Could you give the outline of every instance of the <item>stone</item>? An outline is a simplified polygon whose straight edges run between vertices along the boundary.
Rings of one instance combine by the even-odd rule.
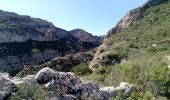
[[[99,90],[98,89],[94,84],[90,82],[86,82],[81,79],[80,77],[76,76],[72,73],[68,72],[58,72],[53,70],[49,68],[43,68],[43,69],[39,71],[36,75],[35,79],[36,79],[38,83],[42,84],[46,87],[48,91],[53,91],[59,95],[63,95],[65,94],[70,95],[74,95],[78,98],[83,97],[94,97],[97,93],[98,95]]]
[[[137,90],[137,88],[133,85],[126,82],[121,82],[119,86],[114,88],[113,86],[109,87],[104,87],[100,88],[100,91],[106,92],[110,94],[107,94],[109,98],[110,97],[115,97],[120,93],[122,93],[123,97],[125,98],[129,96],[130,96],[131,93]]]
[[[12,77],[8,74],[10,73],[0,73],[0,76],[6,79],[10,79]]]
[[[113,86],[111,87],[103,87],[99,89],[96,85],[89,81],[85,81],[79,77],[74,75],[73,73],[67,72],[59,72],[51,69],[47,67],[48,68],[44,68],[37,73],[35,77],[35,78],[39,84],[43,84],[49,92],[48,91],[48,96],[47,96],[49,100],[65,100],[64,98],[67,98],[69,100],[77,100],[81,98],[81,99],[100,100],[109,100],[111,96],[112,97],[116,97],[120,92],[125,95],[123,96],[125,97],[129,96],[131,93],[132,92],[136,90],[136,88],[134,85],[124,82],[120,83],[120,86],[114,88]],[[62,96],[62,99],[58,99],[61,98]],[[50,98],[51,96],[51,99]]]
[[[11,92],[15,92],[17,89],[16,85],[9,80],[9,79],[2,76],[0,76],[0,100],[5,100],[9,98],[9,96],[13,93]]]

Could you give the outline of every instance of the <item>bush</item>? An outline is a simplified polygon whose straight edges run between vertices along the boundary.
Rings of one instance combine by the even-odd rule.
[[[17,85],[18,89],[17,93],[11,96],[10,100],[43,100],[45,96],[46,91],[43,87],[39,85],[34,87],[31,85],[27,83],[21,83],[23,84],[19,84],[18,87]]]
[[[111,65],[113,63],[119,63],[122,61],[120,60],[127,57],[127,52],[125,50],[121,50],[117,52],[113,52],[108,54],[104,57],[103,63],[106,65]]]
[[[4,73],[5,71],[4,70],[0,70],[0,73]]]
[[[156,66],[153,66],[148,72],[148,76],[150,85],[149,83],[148,86],[149,84],[148,89],[153,93],[155,94],[153,95],[160,95],[170,97],[170,89],[169,91],[170,85],[170,72],[168,68],[165,64],[160,64]]]
[[[90,68],[89,68],[87,64],[83,63],[81,64],[80,64],[73,68],[72,71],[73,73],[80,76],[90,74],[92,72]]]
[[[101,66],[100,67],[94,70],[93,73],[82,77],[84,78],[84,79],[93,81],[95,83],[99,85],[100,84],[104,82],[105,81],[105,77],[110,74],[110,73],[112,69],[112,67],[108,66],[107,67]]]

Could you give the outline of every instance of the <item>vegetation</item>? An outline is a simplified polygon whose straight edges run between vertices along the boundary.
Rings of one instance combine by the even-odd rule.
[[[4,73],[5,71],[4,70],[0,70],[0,73]]]
[[[72,72],[75,74],[80,76],[90,74],[91,73],[91,69],[89,68],[87,64],[83,63],[82,63],[78,65],[72,69]]]
[[[23,84],[19,84],[18,87],[18,92],[16,94],[12,95],[13,96],[9,99],[12,100],[20,100],[22,99],[27,100],[31,100],[29,99],[34,100],[43,100],[45,96],[46,90],[41,86],[40,85],[36,86],[31,85],[27,83],[21,83]]]
[[[143,18],[139,20],[132,26],[122,31],[112,35],[107,38],[106,43],[109,48],[108,53],[105,57],[103,61],[105,65],[102,70],[110,70],[108,71],[102,71],[102,73],[96,73],[96,71],[101,70],[101,68],[97,69],[91,75],[82,76],[86,79],[91,80],[101,85],[117,86],[121,82],[127,82],[137,85],[139,91],[132,94],[127,100],[163,100],[170,99],[170,69],[167,67],[170,63],[167,59],[168,56],[170,56],[170,1],[168,1],[159,5],[148,8],[143,14]],[[114,59],[119,59],[120,61],[119,63],[115,63]],[[126,60],[126,62],[121,62],[122,59]],[[115,98],[119,100],[119,97]]]

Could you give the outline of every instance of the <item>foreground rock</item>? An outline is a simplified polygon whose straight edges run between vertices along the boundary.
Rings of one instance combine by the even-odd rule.
[[[130,95],[131,93],[132,92],[136,90],[136,87],[133,85],[126,83],[121,83],[119,87],[113,88],[113,87],[109,89],[103,88],[99,89],[97,86],[90,82],[83,81],[80,77],[76,76],[75,75],[71,73],[59,72],[53,70],[49,68],[44,68],[38,72],[35,77],[35,78],[39,84],[44,84],[44,85],[47,89],[49,91],[48,96],[50,95],[51,96],[47,99],[54,98],[60,98],[63,100],[65,97],[65,100],[85,99],[100,100],[109,100],[110,97],[115,97],[120,93],[124,94],[123,95],[123,97],[126,97]],[[50,99],[53,100],[55,99]]]
[[[16,86],[17,85],[24,83],[28,83],[33,85],[38,83],[36,82],[35,78],[35,75],[27,75],[27,76],[22,78],[18,77],[13,77],[10,79],[12,83],[13,82]]]
[[[56,95],[57,97],[60,96],[62,97],[66,95],[72,95],[72,96],[77,98],[81,98],[81,96],[83,96],[93,98],[96,94],[96,97],[99,92],[98,88],[93,84],[89,82],[85,83],[87,82],[82,81],[79,77],[75,76],[74,75],[74,74],[67,72],[69,73],[59,72],[55,71],[49,68],[44,68],[38,72],[35,78],[36,78],[37,82],[41,84],[45,84],[44,85],[48,90],[49,91],[53,91]]]
[[[123,93],[123,98],[125,98],[129,96],[130,96],[130,94],[134,91],[136,91],[136,87],[133,85],[126,82],[122,82],[122,84],[121,82],[119,86],[114,88],[113,86],[109,87],[104,87],[99,89],[101,90],[99,91],[108,92],[108,96],[106,97],[114,97],[118,95],[119,93]]]
[[[16,91],[17,89],[16,85],[9,80],[9,76],[6,76],[9,74],[0,74],[0,100],[5,100],[10,96],[12,92]]]

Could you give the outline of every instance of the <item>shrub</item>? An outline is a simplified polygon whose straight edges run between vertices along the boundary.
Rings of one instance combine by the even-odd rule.
[[[119,63],[122,61],[120,60],[127,57],[127,52],[125,50],[121,50],[117,52],[108,53],[104,58],[103,63],[106,65],[111,65],[113,63]]]
[[[123,64],[120,68],[121,72],[122,71],[124,78],[123,76],[124,80],[125,81],[134,83],[138,83],[138,79],[140,72],[139,67],[135,66],[134,65],[130,63],[125,63],[127,64]]]
[[[4,70],[0,70],[0,73],[4,73],[5,71]]]
[[[33,53],[35,53],[40,52],[40,50],[36,48],[34,48],[30,51]]]
[[[97,68],[94,72],[94,73],[103,75],[107,74],[111,71],[111,67],[107,66],[109,67],[100,66],[102,67]]]
[[[37,86],[33,86],[27,83],[21,83],[23,84],[19,84],[18,87],[17,85],[18,89],[17,93],[11,96],[10,100],[43,100],[45,96],[46,91],[43,87],[39,85]]]
[[[153,95],[157,95],[168,96],[169,98],[170,94],[169,96],[170,92],[169,90],[170,86],[170,73],[168,67],[164,64],[160,64],[152,67],[151,68],[148,72],[149,83],[150,83],[148,87],[151,92],[155,94]]]
[[[138,49],[140,48],[136,45],[132,43],[130,43],[128,47],[130,48],[134,48]]]
[[[93,81],[94,83],[99,84],[103,83],[105,81],[105,77],[109,74],[110,74],[112,67],[108,66],[107,67],[101,66],[100,67],[94,70],[93,73],[82,77],[84,78],[84,79]]]
[[[72,69],[72,72],[75,74],[80,76],[90,74],[92,72],[90,68],[89,68],[87,64],[83,63],[82,63],[78,65]]]

